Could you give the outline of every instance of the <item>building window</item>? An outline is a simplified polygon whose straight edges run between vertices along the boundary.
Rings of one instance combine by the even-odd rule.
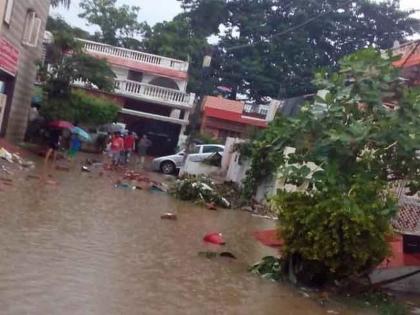
[[[214,146],[204,146],[203,149],[203,153],[214,153],[219,152],[217,153],[223,152],[224,149],[220,147]]]
[[[142,82],[143,78],[143,73],[141,72],[134,71],[129,69],[127,79],[132,81],[141,82]]]
[[[5,23],[10,24],[11,19],[12,15],[13,7],[14,0],[6,0],[6,5],[4,13],[4,19],[3,19]]]
[[[38,42],[40,30],[41,28],[41,20],[36,14],[34,11],[31,10],[27,12],[25,24],[22,43],[26,45],[32,47],[36,47]]]

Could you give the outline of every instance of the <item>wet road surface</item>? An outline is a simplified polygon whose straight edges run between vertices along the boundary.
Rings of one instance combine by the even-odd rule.
[[[297,290],[262,279],[247,272],[248,266],[267,254],[275,253],[256,242],[250,234],[257,229],[272,228],[273,222],[238,211],[211,211],[175,200],[164,193],[120,190],[113,187],[116,177],[100,177],[96,174],[53,171],[54,178],[59,182],[59,186],[43,185],[39,181],[22,176],[0,194],[0,314],[229,314],[327,314],[331,307],[326,308],[311,299],[303,297]],[[239,259],[235,261],[219,259],[212,260],[197,256],[198,251],[219,249],[202,243],[203,234],[216,231],[223,232],[227,245],[222,249],[232,251]],[[160,214],[168,211],[177,213],[179,221],[165,221],[160,219]],[[360,314],[360,312],[345,310],[343,306],[333,308],[341,314]]]

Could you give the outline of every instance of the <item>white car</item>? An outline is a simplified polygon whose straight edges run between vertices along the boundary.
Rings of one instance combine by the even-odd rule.
[[[152,168],[156,171],[160,171],[165,174],[173,174],[183,166],[184,159],[185,153],[185,149],[173,155],[165,156],[154,159],[152,163]],[[210,144],[204,144],[200,145],[196,145],[193,151],[189,155],[190,160],[196,162],[201,162],[215,153],[223,154],[224,149],[224,145]]]

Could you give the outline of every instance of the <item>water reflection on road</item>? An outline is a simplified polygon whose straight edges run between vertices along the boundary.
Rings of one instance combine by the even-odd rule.
[[[53,172],[59,183],[58,187],[41,185],[38,180],[21,178],[6,191],[0,192],[0,306],[1,314],[281,314],[327,314],[327,309],[287,287],[264,280],[247,272],[248,266],[266,254],[273,254],[270,250],[257,243],[251,236],[253,230],[272,226],[273,222],[253,217],[246,213],[231,211],[211,212],[187,203],[178,202],[165,194],[140,191],[126,191],[113,188],[114,178],[86,173]],[[209,248],[202,241],[203,234],[214,231],[222,231],[227,242],[226,249],[231,251],[240,259],[236,261],[212,260],[197,256],[198,252]],[[161,221],[160,214],[167,211],[178,213],[179,221]],[[352,314],[339,308],[340,314]]]

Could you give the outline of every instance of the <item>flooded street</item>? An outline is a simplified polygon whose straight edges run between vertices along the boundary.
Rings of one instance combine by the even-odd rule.
[[[247,213],[236,211],[211,211],[178,201],[163,193],[155,192],[119,190],[112,186],[117,177],[102,176],[94,173],[66,172],[53,171],[53,176],[59,182],[58,186],[41,185],[38,180],[22,178],[15,180],[13,185],[0,193],[1,208],[0,215],[0,314],[306,314],[327,314],[329,309],[308,298],[303,297],[298,291],[260,278],[247,272],[248,267],[263,256],[274,252],[256,242],[250,234],[257,229],[272,228],[273,222],[251,216]],[[219,249],[210,247],[202,242],[203,234],[217,231],[223,232],[227,245],[222,249],[232,251],[239,259],[235,261],[219,259],[211,260],[197,256],[198,251]],[[177,213],[178,221],[160,220],[160,214],[169,211]],[[333,309],[341,314],[360,314],[360,312],[350,312],[338,306]]]

